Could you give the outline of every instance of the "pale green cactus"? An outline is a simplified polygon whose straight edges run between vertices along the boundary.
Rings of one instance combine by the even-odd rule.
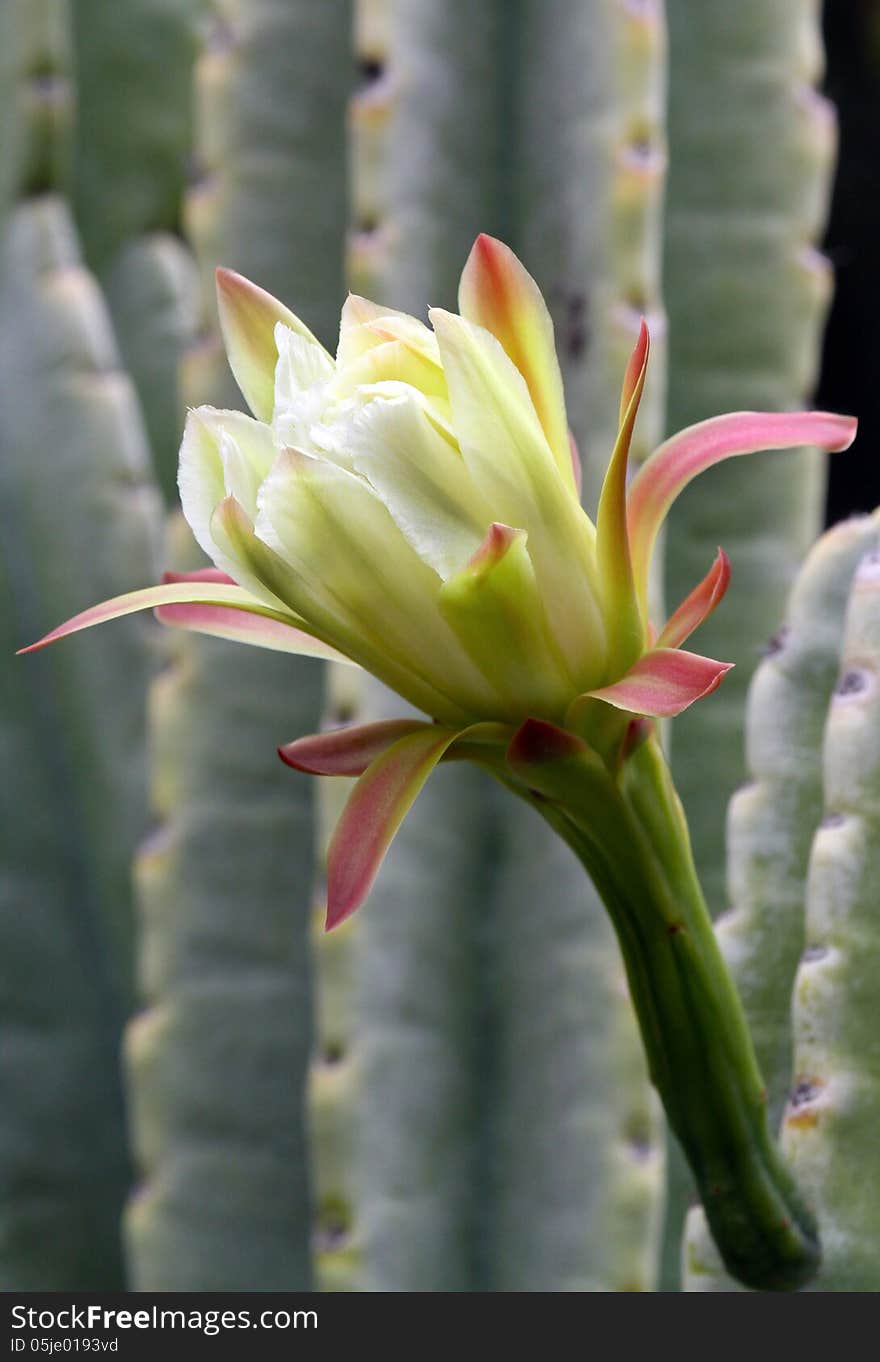
[[[311,1283],[309,1172],[304,1146],[303,1089],[313,1022],[307,936],[315,836],[309,787],[288,788],[275,752],[278,741],[319,720],[323,684],[317,664],[286,657],[266,660],[247,649],[185,635],[175,638],[173,668],[156,683],[150,714],[156,760],[153,793],[161,828],[137,860],[137,876],[144,928],[143,982],[149,1007],[131,1028],[128,1045],[134,1146],[142,1184],[126,1215],[126,1235],[133,1282],[140,1289],[304,1290]],[[216,329],[213,271],[220,264],[249,270],[259,281],[310,298],[309,320],[328,335],[341,302],[345,180],[343,102],[350,82],[345,3],[293,4],[286,0],[225,0],[212,6],[206,41],[196,67],[196,159],[199,170],[185,207],[204,288],[198,308],[202,329],[184,359],[183,388],[189,403],[238,400]],[[148,283],[171,304],[176,292],[165,283],[185,267],[172,243],[154,237],[122,254],[110,275],[115,284],[136,250],[127,300]],[[147,334],[141,337],[145,366],[163,363]],[[234,754],[227,737],[234,727],[240,743]],[[260,694],[255,709],[243,698]]]
[[[118,1216],[129,1178],[118,1050],[123,1023],[133,1000],[130,855],[147,822],[143,711],[152,661],[144,622],[130,621],[109,645],[47,660],[28,672],[4,664],[3,730],[8,772],[16,776],[4,783],[2,925],[4,967],[2,1081],[5,1097],[0,1125],[0,1279],[5,1290],[104,1290],[123,1285]],[[4,553],[2,625],[6,658],[52,616],[104,590],[128,587],[157,566],[158,503],[148,480],[148,451],[133,389],[121,371],[105,307],[94,280],[82,267],[70,211],[59,197],[31,198],[13,210],[7,225],[0,267],[0,447]]]
[[[106,294],[124,364],[134,380],[141,401],[157,477],[168,504],[175,501],[176,457],[184,408],[178,374],[182,353],[194,340],[198,328],[197,283],[191,253],[180,237],[184,182],[192,152],[192,78],[198,22],[205,0],[78,0],[73,7],[73,38],[77,85],[77,116],[73,152],[74,206],[88,262],[98,273]]]
[[[402,832],[367,911],[328,937],[323,883],[312,894],[308,864],[314,835],[309,791],[275,764],[272,747],[314,725],[403,713],[386,690],[334,664],[328,701],[321,700],[320,666],[177,634],[153,694],[154,803],[159,825],[137,860],[146,1009],[127,1034],[133,1144],[142,1182],[125,1221],[135,1286],[234,1290],[309,1286],[309,1238],[322,1290],[650,1290],[655,1285],[664,1153],[613,933],[581,867],[550,827],[464,762],[436,773]],[[88,260],[99,271],[123,360],[138,387],[160,483],[172,497],[180,403],[239,405],[218,337],[212,277],[216,265],[243,272],[303,313],[304,322],[329,343],[340,299],[346,177],[354,211],[348,262],[354,288],[386,305],[454,307],[457,273],[476,233],[489,230],[515,245],[547,293],[591,510],[618,430],[617,386],[642,313],[655,339],[653,368],[631,452],[638,463],[660,439],[665,387],[662,304],[665,26],[660,0],[355,0],[360,89],[350,113],[352,157],[342,151],[352,15],[346,0],[81,0],[72,14],[81,121],[71,121],[70,15],[66,0],[16,0],[0,11],[0,95],[9,132],[0,168],[0,222],[13,189],[41,193],[70,183]],[[812,87],[818,72],[817,0],[671,1],[672,189],[665,264],[674,355],[671,426],[739,405],[789,409],[807,395],[827,291],[828,269],[811,248],[822,225],[834,123]],[[787,1081],[789,986],[803,941],[799,906],[813,824],[819,818],[818,727],[830,691],[841,621],[833,615],[860,550],[877,537],[871,522],[838,530],[812,560],[792,603],[791,631],[760,671],[753,696],[751,765],[756,782],[736,797],[731,816],[733,910],[718,932],[738,972],[775,1112]],[[670,597],[674,604],[709,565],[719,540],[735,559],[733,606],[704,635],[709,649],[740,664],[719,697],[683,721],[676,760],[713,909],[720,908],[720,837],[725,793],[742,769],[738,739],[744,684],[819,515],[821,463],[804,451],[712,475],[675,513]],[[834,895],[871,872],[864,811],[851,813],[844,794],[819,835],[808,911],[809,950],[797,980],[796,1081],[785,1141],[825,1229],[827,1265],[816,1289],[875,1289],[868,1234],[879,1208],[859,1201],[874,1091],[856,1075],[856,1020],[867,1006],[849,938],[826,951],[825,928],[836,932],[841,900]],[[774,1286],[802,1279],[815,1255],[811,1227],[774,1156],[764,1144],[759,1084],[684,855],[665,854],[683,839],[652,739],[618,786],[602,785],[632,843],[654,838],[660,878],[680,892],[688,928],[670,919],[645,955],[616,903],[621,884],[582,819],[575,829],[558,810],[588,798],[595,774],[574,719],[550,772],[536,755],[554,725],[532,728],[495,771],[568,840],[611,897],[656,1079],[686,1143],[700,1148],[687,1086],[675,1083],[647,1010],[641,970],[688,957],[691,941],[728,1004],[742,1100],[728,1115],[792,1209],[796,1233],[777,1241],[784,1269],[760,1262],[755,1277]],[[57,1241],[49,1275],[38,1284],[121,1285],[113,1219],[127,1176],[114,1077],[87,1119],[103,1121],[94,1153],[113,1171],[96,1199],[101,1232],[88,1243],[77,1228],[80,1200],[47,1230]],[[214,578],[193,607],[191,581],[159,588],[165,622],[326,656],[333,651],[278,609]],[[56,302],[65,352],[27,342],[8,372],[17,385],[25,368],[46,390],[118,363],[99,297]],[[13,212],[16,265],[41,302],[75,274],[69,225],[57,200]],[[258,418],[269,421],[275,404],[272,326],[239,344],[226,316],[233,366]],[[716,1034],[700,994],[661,986],[664,1022],[679,1063],[699,1070],[692,1031]],[[244,497],[231,453],[241,417],[202,415],[198,443],[204,472],[223,441],[223,484]],[[130,975],[130,920],[107,895],[83,916]],[[0,1221],[14,1247],[8,1281],[33,1286],[37,1263],[30,1208]],[[458,613],[465,646],[481,653],[482,679],[499,683],[507,721],[520,686]],[[71,423],[75,451],[83,428],[112,463],[120,448],[120,425],[90,421],[85,393]],[[303,1141],[303,1088],[313,999],[306,966],[309,903],[318,982],[307,1110],[312,1154]],[[55,399],[39,421],[0,412],[0,442],[44,439]],[[844,755],[856,729],[868,732],[872,688],[851,685]],[[83,847],[84,878],[123,863],[122,845]],[[18,288],[3,280],[0,337],[15,349]],[[727,583],[721,554],[690,613],[707,613]],[[135,584],[116,580],[118,554],[103,552],[92,598]],[[205,20],[191,147],[189,68],[198,20]],[[105,829],[93,800],[110,798],[108,781],[80,789],[84,818]],[[33,468],[13,460],[12,505],[30,498]],[[59,1166],[47,1128],[28,1151],[34,1167]],[[703,1228],[694,1228],[691,1288],[712,1251]],[[516,352],[517,336],[491,308],[477,318]],[[874,625],[850,623],[860,677]],[[143,476],[143,425],[131,407],[132,463]],[[129,978],[113,1023],[100,1022],[113,1044],[131,997]],[[325,824],[340,810],[341,782],[324,790]],[[750,1213],[765,1206],[760,1175],[747,1182]],[[9,1121],[13,1163],[31,1135]],[[674,1187],[667,1238],[676,1239],[681,1212]],[[635,852],[630,878],[658,887]],[[329,855],[331,916],[340,856]],[[595,584],[588,572],[576,600],[584,610]],[[548,677],[529,652],[529,686]],[[726,1087],[703,1112],[713,1129]],[[626,670],[618,655],[595,688]],[[283,329],[303,324],[273,303]],[[49,521],[34,516],[35,536],[48,539]],[[136,519],[117,519],[138,544]],[[786,722],[775,732],[770,715],[782,706]]]
[[[157,480],[168,504],[175,505],[180,425],[184,414],[180,370],[183,355],[197,343],[201,304],[198,275],[192,254],[179,238],[167,232],[154,232],[132,240],[119,251],[104,275],[104,287],[126,367],[136,385],[144,413]]]
[[[71,13],[77,84],[77,116],[74,155],[73,193],[75,210],[88,262],[103,277],[124,247],[152,233],[178,231],[192,132],[191,74],[196,51],[197,26],[204,0],[75,0]]]
[[[783,626],[774,636],[751,682],[746,711],[746,759],[750,780],[734,794],[727,814],[729,909],[718,922],[716,931],[744,1004],[767,1088],[771,1124],[777,1125],[789,1090],[792,1064],[789,999],[795,971],[805,945],[803,909],[810,845],[822,811],[822,736],[829,700],[838,675],[845,609],[855,569],[862,555],[878,541],[878,522],[864,516],[842,523],[826,534],[811,551],[795,583]]]
[[[700,0],[666,0],[670,35],[669,118],[670,167],[665,228],[664,284],[669,320],[669,430],[732,407],[785,410],[804,404],[815,384],[822,330],[831,288],[831,266],[814,250],[823,230],[834,160],[834,111],[815,90],[822,59],[818,0]],[[744,480],[733,470],[720,470],[684,496],[672,515],[666,569],[668,598],[675,599],[721,543],[737,565],[723,614],[706,625],[705,646],[721,650],[737,664],[717,703],[677,723],[670,748],[673,769],[689,820],[698,870],[713,914],[724,909],[724,812],[728,798],[745,777],[741,737],[746,691],[761,648],[780,620],[795,571],[822,527],[824,464],[815,451],[803,450],[754,466]],[[663,1281],[666,1290],[677,1283],[681,1223],[687,1191],[677,1153],[673,1148]]]
[[[493,1290],[649,1289],[654,1281],[662,1170],[657,1112],[647,1085],[612,933],[575,860],[527,809],[502,804],[478,772],[458,768],[424,790],[370,903],[369,917],[315,940],[318,971],[335,1001],[342,970],[356,994],[341,1062],[326,1066],[319,1050],[311,1081],[316,1177],[320,1188],[318,1276],[326,1288]],[[361,2],[357,7],[358,50],[365,83],[352,105],[354,224],[349,253],[351,286],[395,307],[421,311],[426,300],[453,305],[461,263],[479,229],[494,228],[527,248],[554,315],[572,419],[595,488],[617,430],[606,379],[631,346],[639,308],[659,321],[657,207],[662,168],[662,32],[655,9],[636,19],[624,10],[556,5],[543,17],[534,5],[512,24],[499,5]],[[647,397],[636,454],[660,434],[663,359]],[[401,707],[368,680],[359,718],[386,717]],[[652,139],[643,180],[633,185],[626,153],[630,140]],[[604,67],[588,41],[598,19],[621,58]],[[329,1122],[345,1136],[346,1159],[320,1138]],[[322,1207],[343,1211],[336,1235],[322,1233]],[[508,59],[523,73],[514,89],[506,85]],[[430,885],[415,886],[425,859],[433,867]],[[442,1162],[441,1176],[426,1144],[429,1130]],[[626,80],[641,61],[647,85]],[[569,61],[579,67],[577,80],[564,87]],[[543,119],[554,119],[553,139],[542,138]],[[601,247],[587,226],[603,223]]]
[[[6,43],[4,58],[8,105],[4,129],[4,171],[9,192],[14,195],[32,195],[69,188],[72,151],[74,91],[72,76],[72,44],[69,0],[10,0],[5,7]]]
[[[871,1210],[865,1155],[848,1148],[848,1126],[826,1118],[821,1091],[839,1057],[823,1052],[820,1036],[837,1034],[837,1020],[862,1005],[859,990],[870,975],[870,926],[856,928],[847,916],[833,919],[835,968],[824,991],[813,986],[814,971],[833,954],[824,942],[851,844],[835,842],[843,813],[867,807],[853,743],[860,741],[866,769],[873,759],[864,704],[850,711],[844,702],[855,691],[862,662],[870,669],[872,632],[880,621],[872,555],[880,538],[880,519],[876,514],[841,523],[823,537],[810,554],[796,582],[784,624],[752,681],[748,703],[747,756],[753,781],[735,794],[729,812],[729,873],[733,910],[718,923],[718,935],[743,999],[768,1087],[769,1111],[775,1125],[783,1115],[783,1145],[818,1211],[825,1263],[812,1290],[874,1289],[854,1285],[877,1274],[875,1246],[870,1240]],[[689,1215],[684,1248],[684,1288],[697,1291],[733,1291],[742,1289],[725,1274],[699,1209]],[[877,849],[868,818],[852,874],[855,880]],[[858,1189],[840,1200],[822,1189],[839,1176],[845,1187],[856,1165]],[[865,1118],[877,1120],[877,1095],[867,1079]],[[844,1074],[866,1061],[853,1046],[839,1066]],[[855,973],[837,965],[857,955]],[[864,1025],[858,1039],[864,1052]]]
[[[876,1021],[877,981],[880,976],[880,920],[877,909],[877,886],[880,881],[880,565],[876,549],[863,560],[855,576],[848,605],[839,679],[829,710],[823,754],[825,813],[812,846],[806,904],[806,945],[795,981],[792,1015],[794,1060],[793,1087],[783,1126],[782,1145],[817,1210],[824,1242],[824,1265],[811,1290],[874,1292],[880,1290],[878,1231],[880,1224],[880,1162],[877,1133],[880,1116],[880,1054]]]
[[[158,566],[158,502],[150,485],[148,449],[134,391],[121,367],[104,299],[86,268],[64,189],[68,183],[73,105],[68,5],[60,0],[14,0],[3,8],[3,199],[0,219],[0,490],[3,545],[0,602],[4,758],[0,935],[3,960],[0,1149],[0,1284],[6,1291],[119,1289],[124,1284],[118,1216],[130,1179],[119,1055],[121,1029],[132,1002],[133,959],[130,856],[147,823],[143,708],[154,659],[144,623],[131,621],[109,646],[44,661],[25,675],[9,657],[58,610],[80,606],[97,591],[125,589]]]
[[[583,464],[585,504],[594,505],[617,430],[616,389],[642,315],[648,318],[653,340],[652,366],[631,455],[637,463],[658,443],[665,421],[665,321],[661,290],[663,200],[666,166],[666,33],[662,0],[633,4],[593,0],[525,0],[511,39],[518,77],[506,97],[516,139],[513,153],[508,152],[508,219],[514,241],[545,290],[556,327],[570,419]]]
[[[133,1149],[140,1185],[126,1212],[126,1236],[133,1283],[140,1290],[278,1290],[309,1288],[308,1175],[302,1116],[302,1082],[311,1036],[307,936],[312,825],[311,793],[305,778],[291,788],[273,750],[273,735],[317,716],[323,683],[317,665],[261,656],[235,645],[178,634],[171,636],[169,663],[150,693],[152,804],[157,826],[135,861],[141,932],[140,989],[145,1008],[129,1026],[126,1040]],[[181,568],[196,567],[188,535],[177,526],[169,558]],[[249,697],[259,693],[259,715],[253,713]]]

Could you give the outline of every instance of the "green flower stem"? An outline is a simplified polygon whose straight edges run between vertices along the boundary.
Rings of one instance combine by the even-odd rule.
[[[547,746],[513,753],[509,759],[518,781],[495,771],[516,793],[530,801],[569,844],[589,872],[608,909],[619,940],[651,1072],[671,1124],[692,1167],[711,1229],[729,1272],[756,1289],[794,1290],[816,1272],[821,1256],[814,1222],[770,1137],[766,1114],[766,1093],[740,1002],[717,945],[694,867],[686,822],[657,740],[651,736],[628,759],[619,777],[581,740],[547,726]]]

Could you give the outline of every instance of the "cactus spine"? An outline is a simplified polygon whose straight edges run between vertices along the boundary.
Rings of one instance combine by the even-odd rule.
[[[310,1225],[301,1097],[311,1028],[307,937],[314,833],[310,790],[276,762],[277,742],[319,726],[322,671],[316,666],[194,637],[177,639],[175,670],[157,686],[152,712],[157,761],[154,795],[164,823],[161,838],[145,848],[138,867],[146,934],[145,984],[151,1006],[131,1032],[129,1054],[142,1189],[128,1210],[127,1231],[135,1284],[145,1289],[292,1289],[308,1286]],[[213,270],[219,263],[239,270],[281,297],[294,299],[317,332],[330,341],[341,299],[345,185],[344,102],[349,82],[348,10],[342,0],[327,0],[318,9],[302,0],[225,0],[213,6],[206,45],[197,65],[196,174],[185,211],[203,280],[201,336],[185,359],[183,385],[189,402],[238,403],[215,324]],[[234,1195],[224,1208],[219,1189],[229,1184]]]
[[[813,246],[824,226],[836,127],[830,107],[812,88],[822,66],[817,0],[746,0],[735,7],[713,0],[694,6],[683,0],[667,0],[670,34],[669,129],[670,155],[664,271],[670,330],[669,430],[735,408],[786,409],[803,403],[815,380],[819,343],[830,290],[830,270]],[[820,528],[825,474],[816,453],[807,450],[765,457],[744,472],[734,466],[714,469],[681,497],[670,518],[667,584],[670,602],[679,601],[722,544],[736,567],[724,607],[700,631],[699,649],[738,664],[711,705],[697,706],[675,725],[671,756],[674,776],[688,815],[698,872],[712,911],[724,907],[724,809],[732,791],[744,778],[741,735],[745,695],[760,647],[776,626],[798,565]],[[677,1152],[673,1149],[664,1274],[668,1290],[676,1281],[686,1179]]]
[[[813,548],[795,584],[783,627],[778,631],[753,679],[747,705],[746,752],[751,781],[734,794],[728,814],[729,889],[732,908],[718,923],[718,937],[743,1001],[763,1075],[767,1083],[771,1124],[778,1125],[789,1092],[792,1072],[791,992],[799,959],[805,947],[804,908],[811,843],[822,814],[822,737],[829,701],[839,670],[846,604],[859,559],[878,542],[878,518],[860,517],[834,527]],[[689,1215],[685,1245],[685,1283],[688,1290],[738,1290],[724,1273],[708,1235],[701,1209]]]
[[[434,777],[401,832],[370,903],[341,939],[316,938],[324,1035],[346,1035],[343,1054],[328,1066],[319,1051],[311,1081],[316,1178],[319,1188],[319,1281],[327,1289],[504,1290],[648,1289],[653,1282],[661,1168],[656,1121],[610,925],[573,857],[528,809],[514,806],[472,771],[449,769]],[[511,108],[512,91],[558,88],[567,46],[583,50],[591,21],[600,18],[630,58],[646,33],[629,29],[630,7],[553,5],[549,15],[530,5],[520,20],[495,3],[438,7],[411,0],[391,6],[363,0],[357,11],[363,86],[352,107],[354,218],[349,260],[352,286],[391,305],[420,313],[428,301],[454,306],[458,272],[478,230],[499,233],[528,256],[564,327],[584,320],[571,300],[591,291],[611,262],[611,229],[596,252],[577,234],[579,208],[563,160],[541,171],[537,146],[516,132],[524,111]],[[597,391],[630,324],[635,287],[657,307],[656,173],[634,194],[619,153],[633,127],[636,98],[623,77],[594,86],[595,70],[579,78],[564,113],[563,145],[578,141],[582,165],[591,165],[609,229],[631,214],[630,251],[603,297],[593,345],[570,344],[570,383],[576,392]],[[401,705],[368,683],[361,717],[401,711]],[[331,1005],[344,973],[358,1003],[334,1028]],[[336,1233],[321,1233],[321,1210],[337,1214]],[[579,433],[595,439],[597,459],[604,432],[599,421]],[[650,61],[661,64],[654,9]],[[555,220],[540,218],[548,203],[558,204]]]

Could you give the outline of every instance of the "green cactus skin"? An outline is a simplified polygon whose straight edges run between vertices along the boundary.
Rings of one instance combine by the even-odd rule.
[[[792,1066],[789,1002],[792,981],[804,946],[803,905],[811,841],[822,812],[821,739],[829,701],[838,673],[846,601],[857,564],[878,539],[878,521],[871,517],[858,517],[835,526],[812,549],[794,585],[783,628],[776,634],[750,685],[746,714],[746,759],[751,781],[734,794],[728,813],[728,874],[731,909],[717,924],[717,935],[743,1001],[768,1093],[768,1111],[774,1128],[780,1117],[789,1089]]]
[[[120,249],[147,232],[177,230],[192,132],[191,73],[196,50],[197,24],[203,0],[75,0],[72,11],[77,81],[74,206],[89,263],[102,277]]]
[[[125,365],[136,384],[143,408],[157,478],[168,505],[175,504],[178,454],[184,409],[180,376],[181,357],[195,341],[198,331],[201,305],[198,274],[191,253],[177,237],[162,231],[137,238],[121,249],[105,276],[104,285]]]
[[[68,188],[72,150],[73,88],[71,78],[72,51],[68,0],[7,0],[5,20],[8,47],[4,55],[8,79],[12,81],[9,117],[2,130],[4,171],[9,194],[32,195]]]
[[[311,1224],[303,1139],[302,1097],[311,1029],[311,1001],[306,972],[314,837],[311,785],[279,764],[276,744],[320,726],[322,669],[309,661],[298,662],[191,637],[176,642],[176,672],[158,687],[152,716],[158,757],[154,796],[165,823],[162,839],[141,856],[138,875],[147,935],[144,975],[150,1006],[132,1032],[129,1052],[136,1146],[144,1183],[127,1216],[127,1241],[135,1284],[142,1289],[292,1289],[308,1287]],[[200,169],[185,208],[201,276],[200,337],[185,357],[182,385],[188,404],[240,405],[216,329],[213,271],[220,264],[236,269],[295,306],[326,341],[332,344],[341,300],[345,194],[344,111],[350,72],[350,26],[347,5],[329,0],[316,7],[301,0],[226,0],[213,6],[205,48],[197,63],[196,150]]]
[[[684,0],[667,0],[670,52],[669,167],[664,275],[669,317],[669,430],[731,409],[788,409],[804,402],[815,379],[821,330],[830,292],[830,270],[812,246],[823,228],[835,143],[833,112],[813,88],[821,63],[817,0],[705,0],[697,7]],[[699,633],[699,651],[737,663],[711,704],[696,706],[675,724],[671,755],[673,771],[690,823],[698,872],[713,913],[724,908],[724,808],[744,776],[741,736],[746,690],[762,644],[776,626],[797,567],[820,529],[824,484],[823,464],[814,451],[797,451],[713,469],[685,492],[670,515],[666,571],[668,599],[674,606],[707,568],[720,544],[730,553],[734,578],[722,607]],[[672,1290],[677,1282],[684,1188],[681,1162],[673,1151],[663,1286]]]
[[[583,464],[585,505],[594,509],[618,427],[620,382],[643,314],[648,320],[653,342],[649,376],[632,447],[632,459],[641,460],[662,437],[665,414],[665,322],[660,291],[662,198],[665,175],[665,27],[661,0],[635,4],[622,0],[527,0],[520,6],[514,126],[520,138],[512,171],[514,203],[512,215],[519,250],[545,291],[554,318],[570,419]]]
[[[821,749],[825,812],[812,840],[806,889],[806,911],[801,934],[803,951],[794,981],[792,1003],[793,1081],[782,1123],[782,1148],[804,1191],[817,1211],[823,1246],[823,1266],[810,1291],[875,1291],[880,1289],[877,1231],[879,1212],[876,1129],[880,1112],[875,1034],[876,980],[880,961],[877,940],[876,886],[880,862],[878,680],[880,676],[880,574],[876,547],[880,530],[876,516],[852,523],[850,549],[871,547],[852,579],[844,631],[840,599],[825,626],[844,640],[839,656],[838,685],[829,704],[823,744],[812,749],[811,765],[817,766]],[[697,1212],[690,1213],[686,1246],[686,1285],[690,1291],[732,1291],[742,1289],[726,1277]],[[844,525],[825,537],[826,543],[849,528]]]
[[[242,401],[229,373],[217,330],[213,271],[218,264],[235,269],[292,306],[328,346],[334,346],[344,289],[341,264],[347,211],[344,131],[346,103],[353,80],[350,3],[340,0],[211,0],[207,39],[196,69],[196,167],[185,205],[185,224],[202,273],[202,337],[185,364],[184,390],[187,403],[211,402],[219,406],[238,406]]]
[[[478,1017],[475,905],[485,900],[486,848],[491,836],[487,784],[476,771],[443,771],[430,783],[400,833],[370,902],[354,921],[327,937],[320,929],[321,905],[316,910],[315,958],[318,975],[319,1041],[310,1081],[312,1151],[316,1185],[316,1273],[322,1290],[471,1290],[477,1273],[472,1228],[484,1211],[475,1196],[478,1137],[476,1081],[470,1057]],[[424,0],[361,0],[355,7],[356,49],[364,79],[350,110],[353,227],[348,248],[349,283],[357,291],[422,316],[429,302],[455,307],[458,273],[479,229],[499,230],[499,90],[494,55],[501,37],[496,5],[455,0],[442,10]],[[403,713],[405,705],[368,678],[359,695],[348,693],[342,712],[357,707],[359,719]],[[342,790],[333,782],[327,816],[335,811]],[[340,718],[339,700],[332,697],[328,720]],[[339,1058],[328,1066],[327,1037]],[[425,884],[425,857],[436,870]]]
[[[198,18],[205,0],[78,0],[72,9],[77,81],[77,130],[74,149],[74,205],[89,262],[99,273],[108,301],[123,360],[135,383],[142,404],[159,484],[169,505],[176,503],[176,463],[184,405],[178,388],[181,353],[193,342],[199,324],[198,291],[192,255],[179,237],[185,174],[192,140],[192,80]]]
[[[880,530],[875,516],[845,521],[827,533],[810,552],[792,591],[785,622],[752,679],[747,704],[746,745],[750,782],[734,794],[728,813],[728,876],[732,909],[717,922],[717,937],[741,996],[768,1091],[768,1113],[772,1127],[777,1127],[791,1086],[792,1058],[790,1000],[796,969],[805,945],[803,910],[811,843],[822,814],[822,735],[829,701],[838,673],[846,603],[856,567],[864,554],[877,543]],[[693,1209],[688,1218],[684,1252],[686,1290],[740,1290],[722,1270],[700,1209]]]
[[[875,551],[864,559],[855,577],[848,607],[839,683],[829,709],[824,745],[825,816],[815,836],[811,853],[806,910],[806,948],[796,977],[793,998],[794,1086],[783,1124],[782,1146],[818,1211],[825,1249],[824,1270],[811,1288],[816,1291],[880,1291],[880,1162],[877,1133],[880,1122],[880,1051],[877,1026],[877,981],[880,976],[880,921],[877,909],[877,887],[880,882],[880,559]]]
[[[123,1285],[118,1219],[129,1178],[118,1054],[121,1028],[132,1002],[130,854],[147,826],[143,709],[154,656],[149,624],[132,619],[70,647],[12,661],[10,654],[88,604],[155,579],[159,500],[148,481],[148,452],[134,391],[120,367],[107,314],[94,280],[81,266],[73,220],[63,199],[47,195],[20,203],[8,220],[0,269],[0,504],[2,508],[2,701],[5,781],[0,916],[3,955],[0,1081],[5,1097],[0,1132],[0,1283],[5,1290],[115,1290]]]
[[[503,233],[503,170],[507,132],[500,124],[503,71],[498,57],[506,42],[504,15],[494,0],[448,0],[442,7],[429,0],[355,0],[356,47],[364,82],[351,104],[351,171],[353,228],[347,253],[351,288],[423,317],[429,304],[455,308],[459,272],[479,230]]]
[[[307,924],[313,820],[310,784],[285,770],[274,753],[279,738],[315,726],[322,689],[321,667],[213,640],[170,634],[170,666],[154,684],[151,698],[152,796],[158,827],[137,857],[136,876],[142,931],[140,982],[146,1008],[129,1026],[127,1041],[134,1151],[143,1182],[125,1217],[134,1286],[142,1290],[276,1290],[309,1289],[308,1197],[301,1091],[310,1038]],[[182,569],[196,566],[187,528],[179,523],[170,556]]]
[[[319,1041],[310,1088],[317,1201],[318,1281],[325,1290],[647,1290],[653,1285],[663,1167],[657,1121],[611,927],[574,857],[528,808],[517,806],[473,770],[456,766],[436,772],[401,831],[371,899],[356,919],[328,937],[321,933],[318,904],[315,941],[319,986]],[[351,285],[367,295],[421,314],[427,301],[454,307],[458,274],[478,230],[493,232],[520,246],[513,206],[517,144],[507,133],[506,52],[528,45],[500,5],[436,6],[405,0],[392,6],[364,2],[357,7],[359,55],[366,82],[352,107],[354,221],[349,253]],[[403,713],[402,703],[368,681],[358,710],[360,719]],[[349,691],[342,706],[347,715],[358,701]]]

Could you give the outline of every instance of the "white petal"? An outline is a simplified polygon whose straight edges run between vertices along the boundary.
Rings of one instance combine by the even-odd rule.
[[[277,608],[279,601],[257,582],[247,568],[215,542],[211,532],[211,521],[215,510],[228,494],[234,494],[250,516],[256,514],[258,486],[268,473],[276,454],[269,427],[242,413],[202,407],[188,413],[180,454],[178,482],[183,513],[199,545],[215,564],[261,600]]]
[[[491,519],[489,508],[475,486],[459,451],[448,443],[411,396],[402,396],[389,400],[374,400],[360,410],[347,428],[347,440],[353,467],[366,477],[413,548],[444,580],[460,570],[480,545]]]
[[[350,630],[358,632],[466,713],[490,716],[497,712],[497,699],[438,612],[437,599],[440,582],[436,573],[422,561],[397,528],[381,500],[365,480],[328,461],[290,450],[281,453],[261,490],[257,534],[295,570],[305,591],[325,610],[332,607]],[[308,601],[301,611],[309,619]]]
[[[573,677],[585,682],[603,673],[606,649],[604,624],[597,600],[598,577],[595,562],[595,529],[577,501],[574,491],[564,482],[537,417],[525,381],[496,338],[480,326],[437,308],[430,313],[438,338],[448,384],[454,427],[465,463],[492,510],[492,518],[528,531],[529,550],[553,634]]]
[[[273,429],[277,443],[281,446],[311,447],[309,432],[312,425],[321,418],[327,399],[327,388],[335,373],[335,366],[322,347],[312,343],[306,338],[279,324],[275,332],[278,357],[275,374],[275,397]]]

